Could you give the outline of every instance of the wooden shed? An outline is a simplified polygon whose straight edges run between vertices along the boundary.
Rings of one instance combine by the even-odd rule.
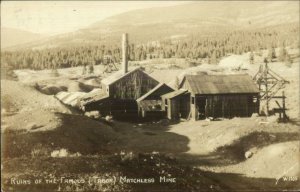
[[[166,116],[166,112],[162,108],[162,103],[161,96],[167,93],[174,91],[174,89],[163,83],[160,83],[155,87],[147,93],[145,94],[141,97],[136,100],[138,105],[139,118],[140,117],[150,119],[157,119],[162,118]]]
[[[178,110],[178,106],[184,106],[189,105],[189,114],[186,116],[195,120],[202,119],[209,117],[224,117],[228,118],[237,117],[247,117],[252,115],[252,113],[258,113],[259,109],[259,91],[256,85],[250,76],[246,74],[230,75],[208,75],[203,74],[199,75],[186,75],[181,82],[179,86],[180,90],[171,93],[163,96],[162,99],[165,103],[169,99],[167,112],[170,119],[181,117],[185,117],[187,113],[183,113],[182,109]],[[189,99],[187,93],[183,94],[183,90],[189,93]],[[178,98],[173,100],[172,98]]]
[[[166,111],[167,113],[167,118],[172,119],[184,118],[188,118],[190,111],[190,94],[187,90],[181,89],[166,94],[161,96],[162,100],[162,109]]]

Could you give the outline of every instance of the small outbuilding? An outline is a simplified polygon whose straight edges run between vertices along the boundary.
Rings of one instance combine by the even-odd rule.
[[[166,111],[168,120],[169,119],[176,119],[183,118],[187,119],[190,113],[190,94],[187,90],[181,89],[180,90],[176,90],[174,91],[161,96],[162,100],[162,108]]]
[[[160,83],[155,87],[147,93],[145,94],[141,97],[136,100],[138,105],[138,111],[139,117],[151,119],[155,119],[164,118],[166,115],[166,111],[162,109],[162,104],[161,95],[174,91],[174,89],[163,83]]]

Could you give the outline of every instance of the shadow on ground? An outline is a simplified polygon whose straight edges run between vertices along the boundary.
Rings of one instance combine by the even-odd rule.
[[[37,128],[28,131],[24,130],[5,130],[2,134],[2,153],[3,157],[24,157],[32,156],[34,151],[35,156],[49,156],[53,150],[66,149],[72,153],[79,153],[83,155],[110,154],[125,150],[135,152],[151,152],[156,151],[160,152],[181,153],[185,152],[189,150],[188,145],[189,140],[184,136],[169,132],[167,132],[169,126],[161,126],[161,130],[151,131],[147,131],[137,125],[133,128],[133,124],[120,122],[109,123],[104,121],[94,120],[84,116],[80,115],[60,114],[59,112],[58,117],[62,123],[58,128],[51,130],[41,131]],[[154,142],[158,145],[153,145]]]
[[[235,164],[239,163],[246,160],[245,153],[250,150],[256,148],[256,150],[272,144],[290,141],[299,141],[300,137],[300,133],[293,133],[281,132],[277,133],[259,132],[254,132],[250,134],[240,138],[231,144],[217,148],[215,151],[207,155],[198,155],[182,154],[180,155],[183,163],[196,166],[204,165],[209,166],[221,166]]]
[[[284,182],[280,180],[276,185],[276,179],[250,178],[237,174],[206,172],[192,167],[194,166],[207,165],[215,166],[220,165],[226,165],[240,162],[244,160],[244,152],[255,146],[260,148],[275,143],[299,140],[299,134],[291,133],[278,133],[254,132],[236,141],[230,145],[218,148],[215,152],[204,156],[182,155],[189,150],[189,138],[168,131],[171,124],[159,123],[155,126],[148,124],[136,124],[120,122],[106,123],[92,120],[84,116],[76,115],[58,114],[63,124],[56,129],[48,131],[36,131],[30,132],[22,131],[16,132],[12,131],[2,132],[2,157],[4,161],[3,173],[9,173],[8,175],[20,177],[24,174],[28,176],[37,175],[43,177],[54,175],[58,177],[67,176],[88,178],[96,174],[105,177],[118,176],[125,176],[135,178],[144,178],[155,177],[156,183],[141,184],[131,183],[123,185],[119,183],[114,191],[145,191],[183,191],[260,191],[264,190],[271,191],[289,190],[299,187],[297,182]],[[83,155],[79,157],[50,158],[49,154],[53,151],[62,148],[68,149],[72,153],[78,152]],[[50,186],[24,186],[13,186],[14,190],[33,191],[39,191]],[[74,189],[66,184],[64,189],[98,191],[103,188],[99,186],[80,186]],[[176,183],[159,183],[159,177],[176,178]],[[4,182],[9,183],[9,177],[6,175]],[[120,150],[125,151],[125,156],[120,155]],[[107,190],[115,187],[108,185]],[[58,189],[56,184],[53,189]]]

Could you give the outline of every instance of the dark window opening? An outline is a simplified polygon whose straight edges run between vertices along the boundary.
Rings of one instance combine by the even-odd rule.
[[[192,104],[195,104],[195,97],[192,97]]]

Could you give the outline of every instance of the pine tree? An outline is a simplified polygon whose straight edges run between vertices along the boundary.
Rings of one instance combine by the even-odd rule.
[[[217,64],[217,60],[216,53],[214,50],[211,56],[210,63],[213,64]]]
[[[276,58],[275,48],[274,47],[270,47],[268,50],[268,58],[269,62],[270,62],[274,61],[272,60]]]
[[[249,57],[250,64],[253,64],[254,62],[254,55],[253,51],[251,51]]]
[[[278,60],[282,62],[283,60],[284,62],[287,56],[287,53],[285,48],[283,47],[281,47],[279,51],[279,53]]]
[[[293,61],[290,56],[290,55],[287,54],[285,58],[285,65],[290,68],[292,65]]]

